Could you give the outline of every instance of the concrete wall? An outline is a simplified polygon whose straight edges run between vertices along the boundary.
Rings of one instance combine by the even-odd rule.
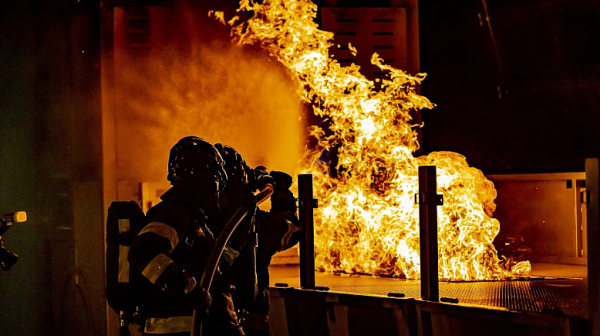
[[[22,257],[11,271],[0,273],[0,335],[101,335],[105,333],[104,295],[103,270],[102,162],[100,112],[98,3],[93,1],[69,2],[9,1],[2,4],[2,37],[0,46],[2,81],[1,119],[1,211],[25,210],[30,217],[26,223],[12,228],[4,237],[8,246]]]

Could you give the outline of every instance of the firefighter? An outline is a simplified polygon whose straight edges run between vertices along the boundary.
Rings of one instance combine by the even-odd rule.
[[[264,190],[269,185],[275,188],[271,197],[271,208],[269,212],[254,208],[253,216],[247,216],[232,235],[225,251],[222,265],[223,275],[228,283],[235,289],[232,293],[234,302],[246,335],[251,336],[268,335],[268,314],[270,307],[268,288],[269,284],[268,267],[274,254],[294,246],[300,240],[300,231],[295,197],[289,189],[292,183],[292,177],[286,173],[277,171],[268,172],[266,167],[262,166],[250,169],[236,149],[226,145],[216,144],[215,146],[220,152],[226,163],[225,168],[229,178],[226,188],[220,195],[223,213],[229,213],[241,205],[249,203],[248,199],[253,197],[255,192]]]
[[[221,210],[220,194],[224,189],[228,181],[224,160],[219,151],[212,145],[201,138],[190,136],[180,140],[170,151],[168,174],[172,187],[161,197],[162,201],[147,212],[147,224],[133,242],[129,254],[129,262],[141,272],[153,285],[153,292],[148,294],[151,298],[143,312],[146,318],[143,334],[176,336],[189,335],[191,330],[193,309],[206,315],[203,325],[203,335],[208,336],[216,335],[231,336],[244,335],[236,314],[231,295],[231,287],[217,271],[209,294],[198,282],[202,274],[213,244],[226,216]]]
[[[291,248],[299,242],[301,235],[297,213],[296,199],[289,189],[292,183],[292,177],[284,172],[271,171],[268,175],[274,187],[274,191],[271,197],[271,207],[270,211],[257,210],[254,218],[257,236],[256,244],[252,243],[245,245],[236,261],[228,272],[230,282],[234,284],[237,289],[233,294],[234,301],[237,308],[243,311],[241,315],[245,333],[249,336],[269,336],[268,314],[270,309],[269,286],[269,267],[273,254]],[[267,174],[265,167],[257,167],[253,173],[257,175]],[[251,250],[254,245],[258,245],[256,251]],[[252,252],[256,253],[253,258]]]

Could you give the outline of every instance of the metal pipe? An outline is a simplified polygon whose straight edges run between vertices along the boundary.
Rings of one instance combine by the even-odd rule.
[[[302,288],[315,288],[315,266],[314,243],[314,232],[313,209],[316,205],[316,201],[313,196],[312,174],[300,174],[298,178],[299,217],[301,228],[304,234],[304,239],[300,239],[300,279]]]
[[[600,259],[597,258],[600,254],[600,223],[600,206],[599,202],[600,184],[600,164],[598,158],[588,158],[585,162],[587,201],[587,249],[588,261],[587,265],[588,279],[588,300],[591,335],[600,335]]]
[[[421,283],[421,296],[424,300],[435,301],[439,301],[438,257],[437,228],[437,206],[442,204],[442,200],[441,195],[437,194],[436,171],[436,166],[420,166],[418,171],[419,183],[419,192],[416,201],[419,205],[420,235]]]

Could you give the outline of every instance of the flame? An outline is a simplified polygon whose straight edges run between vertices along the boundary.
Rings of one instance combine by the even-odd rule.
[[[252,18],[231,28],[236,43],[260,45],[287,68],[296,84],[299,97],[312,106],[314,113],[328,123],[328,131],[314,125],[308,131],[319,142],[315,150],[307,151],[304,171],[314,174],[315,193],[321,207],[315,213],[315,239],[316,263],[319,270],[371,274],[416,279],[420,276],[418,207],[413,200],[418,190],[418,167],[422,165],[437,165],[438,191],[444,196],[444,204],[438,211],[439,276],[447,280],[470,280],[501,279],[527,273],[530,268],[528,261],[513,266],[511,270],[504,269],[492,243],[499,230],[499,222],[492,217],[495,207],[496,191],[480,170],[469,166],[464,156],[450,152],[436,152],[418,158],[412,155],[419,147],[415,125],[411,124],[411,112],[435,107],[428,99],[416,93],[415,88],[425,78],[425,74],[411,75],[385,64],[377,54],[373,54],[371,62],[389,75],[377,85],[361,74],[357,65],[342,66],[328,54],[334,34],[319,29],[315,21],[317,6],[308,0],[266,0],[259,4],[248,0],[242,0],[238,11],[250,11],[254,13]],[[338,164],[332,169],[324,152],[337,153]]]

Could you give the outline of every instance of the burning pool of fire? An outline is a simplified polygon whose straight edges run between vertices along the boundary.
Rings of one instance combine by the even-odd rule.
[[[315,195],[319,200],[320,208],[315,214],[315,239],[316,265],[319,270],[352,273],[362,273],[416,279],[420,276],[418,207],[413,200],[418,190],[418,167],[422,165],[437,165],[438,192],[444,196],[444,204],[438,210],[439,277],[446,280],[493,280],[525,275],[531,270],[529,262],[511,262],[500,259],[492,243],[499,231],[499,222],[494,217],[496,191],[493,184],[477,169],[469,166],[464,156],[451,152],[435,152],[419,157],[412,155],[419,147],[415,128],[410,113],[435,106],[428,99],[416,93],[415,87],[425,78],[425,74],[410,75],[383,63],[376,53],[370,61],[387,74],[387,78],[377,82],[371,81],[361,74],[358,65],[341,66],[329,53],[334,33],[319,30],[315,20],[318,6],[307,0],[266,0],[259,3],[242,0],[238,11],[254,12],[252,18],[240,23],[236,17],[226,23],[232,26],[232,35],[235,43],[260,45],[287,68],[297,87],[299,98],[311,105],[315,114],[323,119],[328,129],[313,125],[309,130],[317,143],[316,148],[306,151],[303,173],[313,173],[315,183]],[[210,13],[225,24],[224,13]],[[359,51],[349,46],[354,53]]]

